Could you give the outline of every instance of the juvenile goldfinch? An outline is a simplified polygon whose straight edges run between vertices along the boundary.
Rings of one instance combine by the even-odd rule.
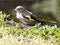
[[[22,23],[23,24],[26,26],[26,25],[33,26],[38,22],[42,23],[40,24],[43,25],[45,24],[45,21],[39,20],[36,18],[35,19],[35,15],[31,12],[30,12],[27,10],[22,6],[18,6],[14,9],[17,13],[16,14],[17,19],[19,19]]]

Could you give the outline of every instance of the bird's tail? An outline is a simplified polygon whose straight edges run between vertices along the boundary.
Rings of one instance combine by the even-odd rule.
[[[41,23],[41,25],[46,25],[46,22],[42,19],[34,19],[39,23]]]

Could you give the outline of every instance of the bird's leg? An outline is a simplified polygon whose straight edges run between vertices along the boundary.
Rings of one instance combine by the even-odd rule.
[[[24,28],[22,27],[25,27],[25,25],[26,24],[22,23],[21,22],[20,27]]]
[[[26,22],[22,22],[20,26],[23,28],[27,26],[27,23]]]

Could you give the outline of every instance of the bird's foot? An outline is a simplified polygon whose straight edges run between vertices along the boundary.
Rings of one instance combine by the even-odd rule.
[[[20,25],[21,28],[24,28],[26,25],[22,23]]]

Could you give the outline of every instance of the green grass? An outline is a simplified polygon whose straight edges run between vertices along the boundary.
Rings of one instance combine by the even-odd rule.
[[[6,20],[6,21],[3,20],[5,16],[6,18],[6,14],[2,14],[2,12],[0,12],[0,45],[60,45],[60,28],[58,27],[56,26],[58,25],[52,26],[52,27],[47,25],[43,26],[40,25],[40,23],[35,25],[36,26],[22,28],[19,26],[19,23],[14,24],[16,23],[12,20],[10,21]],[[8,16],[9,16],[9,15],[8,14]]]

